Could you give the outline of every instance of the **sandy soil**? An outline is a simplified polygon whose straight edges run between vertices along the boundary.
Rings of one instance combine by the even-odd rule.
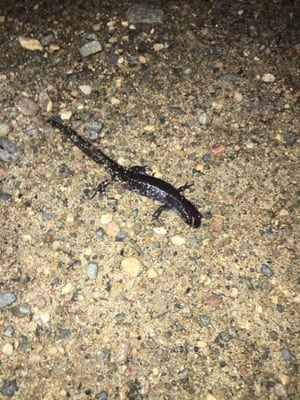
[[[296,1],[148,1],[138,13],[150,16],[150,21],[137,22],[129,1],[2,1],[0,11],[0,99],[0,130],[2,159],[9,156],[10,160],[0,162],[1,182],[0,371],[0,397],[19,399],[111,399],[206,399],[299,399],[299,203],[299,98],[300,4]],[[49,115],[58,115],[123,166],[146,165],[148,171],[178,187],[187,182],[194,184],[184,194],[204,214],[200,229],[189,228],[174,212],[164,212],[157,222],[151,216],[160,204],[128,191],[118,182],[109,186],[105,195],[89,199],[98,183],[110,177],[104,168],[86,157],[47,123]]]

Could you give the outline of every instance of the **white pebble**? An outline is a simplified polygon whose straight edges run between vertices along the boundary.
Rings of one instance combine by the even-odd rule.
[[[92,92],[92,88],[91,86],[86,84],[87,85],[80,85],[79,88],[82,93],[86,95],[88,95]]]
[[[274,75],[269,73],[265,73],[262,77],[263,78],[261,78],[263,82],[267,83],[271,83],[275,81],[275,77]]]
[[[112,214],[105,214],[101,216],[100,219],[101,224],[107,224],[111,222],[112,220]]]
[[[163,45],[165,44],[157,43],[153,45],[154,52],[155,51],[157,52],[163,50],[165,46]]]
[[[135,257],[131,256],[123,259],[121,263],[121,267],[126,274],[131,277],[135,277],[140,273],[141,269],[141,264],[140,260]]]
[[[114,105],[119,105],[120,104],[120,100],[118,98],[114,97],[113,96],[110,100],[111,104]]]
[[[161,235],[166,235],[167,231],[166,228],[162,227],[156,227],[154,228],[153,229],[153,230],[156,234]]]
[[[3,354],[9,356],[13,354],[13,346],[9,343],[5,344],[1,347],[3,348],[1,349]]]
[[[186,242],[186,238],[184,236],[176,235],[170,238],[172,244],[177,245],[175,246],[180,246],[185,244]]]
[[[199,115],[198,120],[199,118],[199,123],[202,125],[208,125],[210,122],[210,118],[208,114],[204,112],[203,112]]]
[[[72,116],[72,112],[70,111],[66,111],[62,113],[61,114],[60,116],[62,120],[69,120]]]
[[[155,268],[152,267],[148,269],[147,274],[147,275],[149,279],[153,279],[157,277],[158,275],[158,274]]]
[[[74,289],[72,284],[71,283],[67,283],[62,289],[61,293],[64,294],[68,294],[72,292],[73,292]]]
[[[20,43],[21,47],[25,48],[25,49],[33,51],[38,50],[43,51],[43,47],[39,41],[39,40],[33,38],[21,36],[19,36],[18,39]]]
[[[92,262],[90,262],[87,266],[86,270],[87,276],[90,280],[95,280],[97,278],[98,268],[97,264]]]

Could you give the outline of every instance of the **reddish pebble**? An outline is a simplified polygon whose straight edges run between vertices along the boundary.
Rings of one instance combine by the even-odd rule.
[[[211,149],[211,153],[213,157],[217,157],[217,158],[222,156],[225,150],[225,146],[224,144],[216,143],[218,144],[214,144]]]
[[[245,367],[239,366],[238,369],[239,374],[242,376],[246,376],[248,373],[247,369]]]
[[[113,222],[109,222],[111,223],[108,223],[105,229],[107,236],[115,238],[114,237],[120,232],[120,228],[119,225]]]
[[[222,303],[222,299],[221,298],[214,294],[206,298],[206,304],[208,304],[216,306]]]
[[[19,100],[16,106],[17,106],[18,110],[22,112],[24,114],[30,116],[34,116],[38,113],[39,109],[39,107],[35,102],[28,98],[23,98]]]

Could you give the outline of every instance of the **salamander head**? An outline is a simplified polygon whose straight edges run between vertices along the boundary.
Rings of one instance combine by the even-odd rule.
[[[192,215],[189,215],[189,217],[187,221],[186,221],[191,227],[198,228],[200,227],[201,223],[202,216],[198,210],[196,210],[197,212]]]
[[[194,228],[199,228],[201,224],[202,214],[198,211],[194,205],[189,202],[187,203],[184,209],[184,210],[185,211],[181,210],[180,214],[181,218],[189,225]]]

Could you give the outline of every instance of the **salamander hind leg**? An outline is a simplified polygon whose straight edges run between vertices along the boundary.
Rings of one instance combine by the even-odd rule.
[[[162,212],[166,210],[170,210],[170,207],[165,204],[163,205],[162,205],[154,212],[153,217],[153,218],[157,220],[159,216],[160,216]]]

